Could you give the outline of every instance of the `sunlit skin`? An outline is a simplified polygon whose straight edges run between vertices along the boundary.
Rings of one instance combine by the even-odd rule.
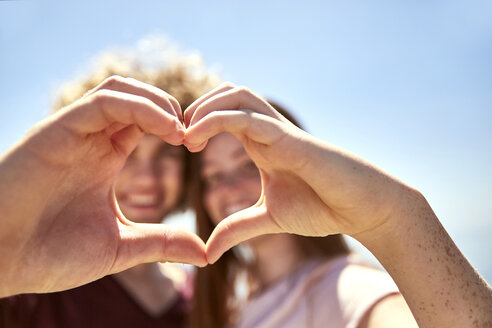
[[[176,205],[181,195],[183,187],[182,175],[183,171],[183,162],[184,148],[167,144],[157,137],[152,135],[145,135],[128,159],[125,165],[118,176],[115,183],[115,193],[120,208],[125,216],[133,221],[143,223],[159,223]]]
[[[176,99],[156,87],[135,80],[115,76],[107,79],[80,99],[35,125],[21,140],[0,157],[0,205],[3,215],[1,234],[0,261],[1,272],[0,297],[23,293],[53,292],[77,287],[108,275],[118,273],[142,263],[170,261],[206,265],[204,243],[198,236],[182,228],[163,225],[134,223],[122,214],[115,201],[114,184],[128,157],[139,143],[144,133],[155,135],[168,144],[181,145],[184,135],[180,105]]]
[[[184,120],[176,99],[155,87],[130,79],[112,76],[77,101],[33,127],[21,140],[0,156],[0,206],[3,218],[0,234],[0,297],[31,292],[51,292],[73,288],[142,263],[170,261],[203,265],[214,262],[229,248],[243,241],[262,234],[285,232],[313,236],[344,232],[356,238],[373,253],[392,276],[422,327],[452,327],[491,326],[492,289],[473,268],[454,243],[421,193],[362,159],[295,128],[265,101],[246,88],[229,84],[223,85],[202,96],[185,111]],[[185,144],[190,151],[201,151],[212,137],[224,131],[233,133],[240,139],[249,155],[260,169],[262,180],[262,193],[258,205],[219,222],[206,246],[199,237],[186,230],[158,224],[132,223],[116,207],[113,187],[118,173],[144,133],[151,133],[174,145]],[[398,327],[387,319],[390,311],[381,316],[383,321]]]
[[[254,206],[230,216],[218,223],[206,245],[207,261],[214,263],[224,251],[241,242],[262,234],[287,232],[311,236],[321,236],[334,233],[345,233],[357,239],[376,256],[394,279],[421,327],[468,326],[486,326],[490,321],[490,305],[492,301],[490,288],[472,268],[445,231],[426,200],[418,191],[358,157],[299,130],[278,113],[263,99],[246,88],[227,83],[202,96],[185,111],[184,118],[186,127],[185,144],[190,151],[201,151],[213,137],[222,132],[233,133],[240,141],[261,172],[262,188],[260,199]],[[389,308],[395,308],[382,301],[373,312],[381,320],[369,320],[368,327],[415,326],[415,322],[402,299],[394,297],[393,301],[400,300],[399,313]],[[474,314],[467,317],[460,314],[469,312]],[[451,308],[464,310],[459,314]]]

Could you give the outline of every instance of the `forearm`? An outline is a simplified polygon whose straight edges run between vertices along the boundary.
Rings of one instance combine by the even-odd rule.
[[[401,204],[405,204],[389,222],[372,230],[354,236],[374,254],[394,279],[418,322],[420,327],[483,327],[492,325],[492,290],[473,268],[456,246],[435,215],[425,199],[417,192],[410,190]]]

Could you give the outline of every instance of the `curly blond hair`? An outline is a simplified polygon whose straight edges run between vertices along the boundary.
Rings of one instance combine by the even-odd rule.
[[[128,50],[120,51],[106,51],[93,60],[92,69],[87,70],[82,76],[61,86],[54,101],[52,113],[74,102],[107,78],[114,75],[133,78],[160,88],[176,98],[184,110],[196,99],[219,84],[221,80],[218,75],[206,67],[201,56],[195,53],[185,54],[177,50],[175,45],[160,37],[148,37],[139,41],[136,48],[141,51]],[[185,190],[176,205],[174,210],[180,210],[187,207],[187,192],[190,182],[190,164],[189,153],[185,152],[183,175]]]
[[[93,63],[92,72],[63,85],[59,90],[53,104],[53,112],[70,104],[82,96],[89,90],[95,87],[106,78],[115,75],[134,78],[162,89],[176,98],[184,110],[197,98],[219,84],[221,80],[217,74],[210,71],[205,65],[201,56],[195,53],[187,54],[182,54],[166,41],[155,37],[139,40],[138,47],[142,48],[142,44],[151,49],[145,49],[139,52],[131,51],[107,51],[96,57]]]

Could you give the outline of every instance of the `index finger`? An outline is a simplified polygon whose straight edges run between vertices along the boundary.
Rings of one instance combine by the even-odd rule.
[[[63,126],[76,134],[83,135],[102,131],[108,127],[115,123],[121,123],[127,125],[135,124],[144,132],[156,135],[160,137],[165,141],[174,145],[178,145],[182,144],[184,133],[183,126],[176,116],[164,110],[152,101],[147,98],[137,95],[104,89],[96,92],[81,99],[65,108],[54,115],[53,119]]]
[[[175,98],[163,90],[151,85],[132,78],[127,78],[115,75],[107,78],[97,86],[86,93],[84,97],[89,96],[100,90],[105,89],[142,96],[154,102],[163,109],[171,114],[176,115],[181,123],[183,119],[182,111],[179,103]]]
[[[266,145],[270,145],[276,142],[286,135],[287,132],[285,124],[274,118],[259,113],[246,110],[223,110],[210,113],[199,121],[187,129],[184,142],[188,149],[194,152],[202,150],[205,147],[208,140],[218,134],[224,132],[228,132],[233,134],[241,140],[245,137],[256,142]]]
[[[190,105],[188,106],[184,112],[184,120],[185,126],[187,126],[188,127],[195,112],[198,106],[210,98],[216,95],[225,91],[233,89],[235,85],[229,82],[225,82],[223,83],[217,87],[206,93],[197,99]]]
[[[231,88],[228,86],[217,92],[211,92],[209,96],[200,101],[193,104],[186,110],[185,117],[188,119],[187,126],[191,126],[195,124],[208,114],[215,111],[228,110],[237,110],[246,109],[269,116],[288,123],[291,123],[279,113],[266,101],[245,87],[237,87]]]

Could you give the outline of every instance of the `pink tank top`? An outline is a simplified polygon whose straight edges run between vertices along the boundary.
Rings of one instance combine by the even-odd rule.
[[[327,261],[323,260],[310,260],[299,270],[273,285],[261,294],[250,300],[241,315],[237,328],[261,328],[342,327],[353,328],[357,327],[363,317],[377,302],[390,295],[399,293],[397,287],[389,275],[366,265],[354,255],[349,255],[335,258]]]

